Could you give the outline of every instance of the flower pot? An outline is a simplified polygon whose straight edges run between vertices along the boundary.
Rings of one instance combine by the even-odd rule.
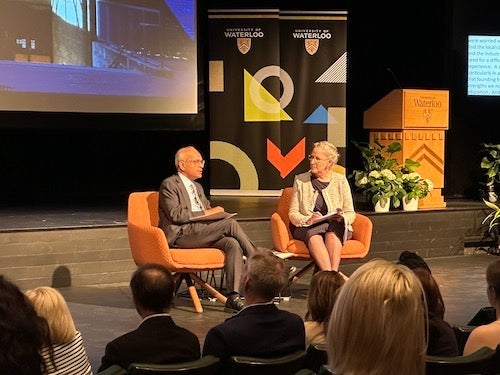
[[[388,212],[390,208],[390,202],[388,199],[386,202],[384,206],[383,207],[380,200],[374,205],[375,212]]]
[[[494,185],[488,185],[485,190],[486,192],[487,198],[486,198],[489,202],[496,203],[498,199],[498,195],[496,194]]]
[[[403,197],[402,202],[403,200],[403,211],[417,211],[418,209],[418,198],[414,198],[407,200],[407,197]]]

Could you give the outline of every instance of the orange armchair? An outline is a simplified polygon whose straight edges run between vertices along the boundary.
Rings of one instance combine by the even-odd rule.
[[[302,241],[293,238],[289,228],[289,218],[288,214],[292,192],[291,186],[283,189],[282,194],[278,202],[277,210],[271,215],[271,231],[275,250],[285,253],[291,253],[294,255],[288,259],[305,260],[310,262],[296,274],[292,277],[291,282],[295,281],[302,276],[311,268],[315,265],[311,257],[306,244]],[[364,258],[367,254],[370,248],[373,226],[372,221],[366,216],[356,212],[356,218],[353,224],[353,237],[344,244],[341,256],[343,259],[354,258]]]
[[[129,195],[128,204],[128,220],[127,224],[130,248],[134,262],[138,266],[147,263],[156,263],[163,264],[173,273],[178,288],[183,279],[186,283],[195,308],[198,313],[204,312],[194,284],[196,282],[221,302],[225,304],[227,298],[210,285],[205,282],[196,274],[196,272],[218,270],[224,267],[225,256],[223,250],[212,248],[200,248],[192,249],[170,248],[164,232],[157,226],[159,221],[158,206],[158,191],[147,191],[145,192],[134,192]]]

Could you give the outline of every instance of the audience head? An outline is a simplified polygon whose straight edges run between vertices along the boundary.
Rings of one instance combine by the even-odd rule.
[[[71,314],[65,299],[59,291],[51,287],[40,287],[26,291],[26,294],[38,315],[46,320],[48,324],[53,344],[61,344],[69,342],[75,338],[76,328]]]
[[[489,299],[490,304],[495,307],[500,301],[500,259],[489,264],[486,271],[487,290],[487,294]]]
[[[327,333],[328,364],[331,370],[338,374],[424,374],[426,346],[425,298],[420,283],[415,275],[408,267],[395,264],[386,260],[379,259],[366,262],[356,270],[341,288],[333,308]]]
[[[406,266],[411,269],[422,268],[426,270],[430,273],[432,273],[430,268],[423,258],[421,256],[414,252],[408,251],[404,251],[400,254],[398,263]]]
[[[160,264],[150,263],[139,266],[132,276],[130,286],[136,308],[139,313],[142,317],[157,313],[163,313],[169,311],[174,295],[174,280],[170,271],[164,266]]]
[[[419,280],[422,285],[426,298],[428,312],[429,318],[437,317],[441,319],[444,319],[445,307],[444,302],[438,283],[430,273],[430,272],[423,268],[416,268],[412,270],[415,274]]]
[[[339,289],[345,283],[345,279],[339,272],[333,271],[318,271],[312,276],[309,288],[307,300],[307,310],[305,319],[323,323],[327,323],[330,317],[335,300]]]
[[[283,259],[275,256],[271,250],[262,248],[257,248],[256,252],[246,260],[240,281],[240,291],[244,291],[245,301],[246,304],[269,301],[279,294],[288,283],[288,270]]]
[[[49,330],[46,321],[42,318],[38,316],[32,305],[27,298],[16,285],[6,279],[4,276],[0,275],[0,368],[2,373],[19,375],[30,374],[41,374],[44,370],[44,362],[39,352],[43,346],[50,344]]]

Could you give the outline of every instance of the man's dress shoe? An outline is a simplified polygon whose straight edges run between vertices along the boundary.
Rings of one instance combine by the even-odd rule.
[[[240,297],[241,296],[237,293],[231,293],[227,298],[227,300],[225,304],[225,308],[235,311],[240,311],[244,306],[244,304]]]

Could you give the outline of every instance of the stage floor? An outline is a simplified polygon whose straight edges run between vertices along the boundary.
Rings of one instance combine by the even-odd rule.
[[[127,209],[126,204],[111,206],[66,206],[44,207],[1,207],[0,212],[0,232],[60,229],[126,226],[127,220]],[[269,219],[276,208],[278,201],[278,197],[255,197],[215,196],[211,198],[212,206],[220,205],[228,212],[237,212],[236,220],[254,220]],[[484,202],[471,200],[447,200],[447,207],[439,210],[477,210],[485,207]],[[355,208],[359,213],[374,213],[367,209],[365,202],[355,202]]]

